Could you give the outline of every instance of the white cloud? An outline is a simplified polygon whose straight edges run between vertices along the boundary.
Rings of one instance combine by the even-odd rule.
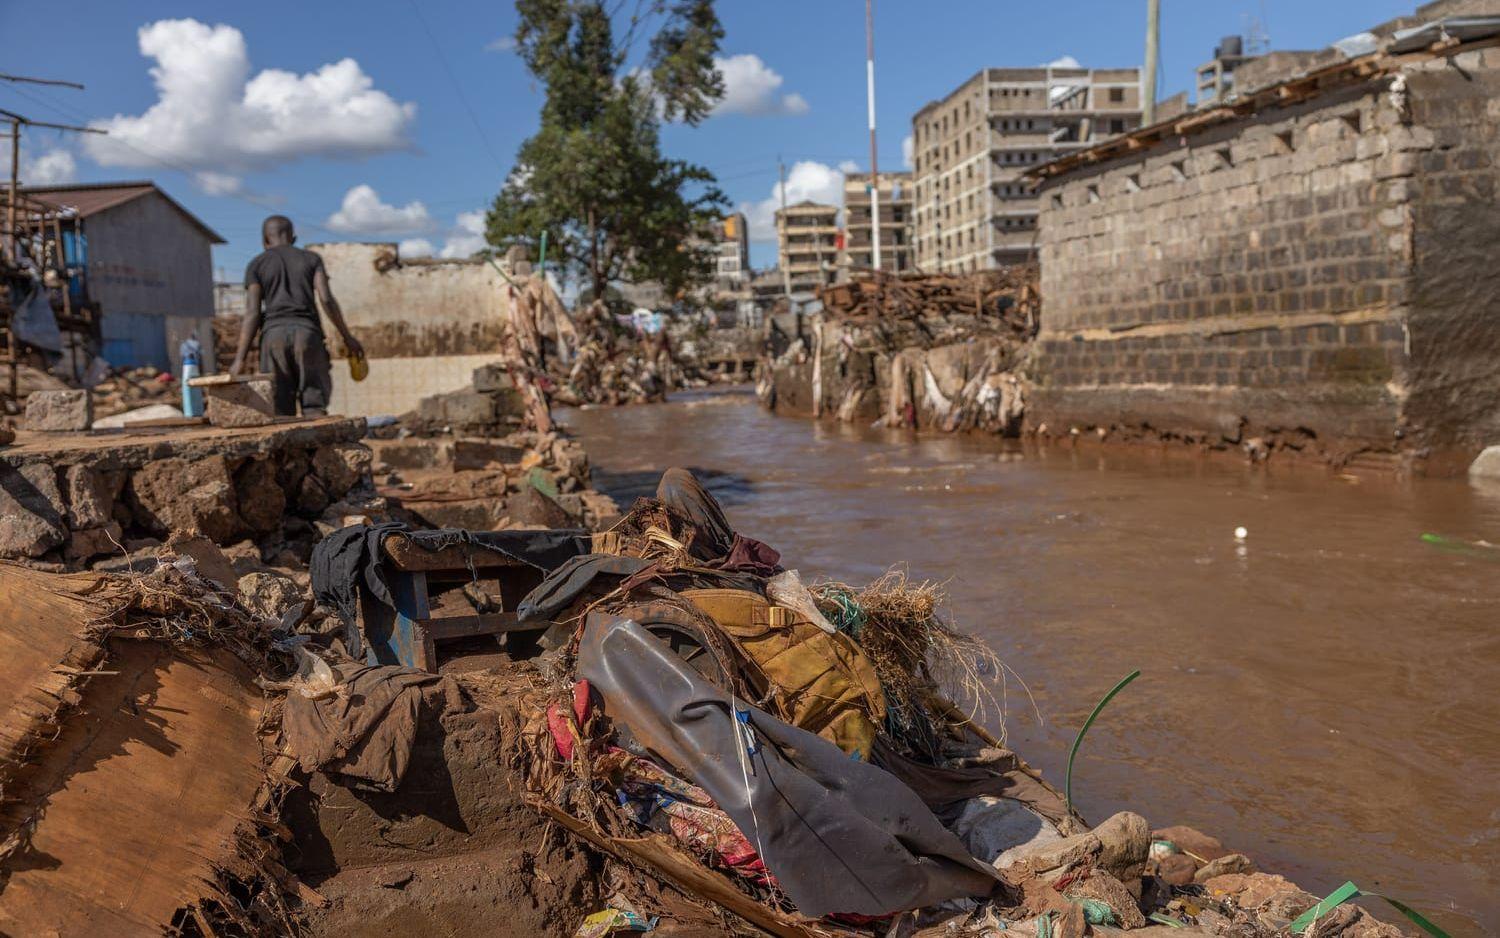
[[[438,256],[444,258],[467,258],[486,247],[486,241],[484,235],[486,213],[482,209],[458,214],[454,228],[450,231]]]
[[[20,160],[19,175],[21,183],[27,185],[55,185],[72,182],[76,179],[77,163],[71,152],[63,149],[53,149],[33,157],[23,150]]]
[[[405,258],[428,257],[434,253],[434,245],[428,240],[423,238],[403,239],[398,245],[398,256]]]
[[[1064,55],[1049,62],[1045,63],[1043,67],[1047,67],[1065,69],[1077,69],[1082,67],[1078,60],[1074,57],[1070,55]]]
[[[860,165],[854,160],[844,160],[839,163],[837,167],[840,173],[846,175],[859,172],[861,171]]]
[[[382,202],[377,192],[370,185],[362,184],[348,190],[343,199],[340,209],[330,215],[325,224],[329,229],[347,234],[374,235],[429,231],[433,226],[433,221],[423,203],[417,200],[400,207]]]
[[[484,46],[484,51],[491,52],[507,53],[513,51],[518,47],[514,36],[506,35],[491,41]]]
[[[776,115],[805,115],[811,110],[808,102],[798,93],[779,93],[785,79],[754,54],[739,54],[726,57],[715,57],[715,64],[724,81],[725,93],[714,109],[714,114],[740,114],[757,116]]]
[[[214,196],[235,195],[243,191],[242,181],[239,177],[214,171],[203,171],[194,174],[195,184],[206,194]]]
[[[243,34],[234,27],[185,19],[156,21],[138,30],[139,52],[157,63],[150,69],[159,99],[141,115],[120,115],[94,123],[110,135],[89,135],[84,142],[90,156],[103,166],[158,168],[163,163],[195,172],[199,184],[227,191],[233,176],[315,156],[336,159],[360,158],[410,147],[408,132],[416,113],[416,104],[399,102],[377,88],[353,58],[346,58],[301,75],[269,68],[253,75]]]
[[[793,165],[787,177],[786,188],[786,201],[789,206],[802,201],[810,201],[841,206],[845,170],[814,161],[802,161]],[[767,199],[752,203],[740,203],[739,210],[747,215],[751,240],[758,242],[776,242],[775,215],[781,204],[781,186],[778,181]],[[854,167],[853,161],[845,161],[840,167]]]
[[[903,165],[908,169],[913,168],[914,162],[914,139],[912,135],[908,134],[902,139],[902,153]]]

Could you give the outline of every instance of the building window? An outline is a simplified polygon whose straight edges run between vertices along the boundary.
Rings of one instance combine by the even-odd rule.
[[[1125,99],[1125,93],[1123,88],[1111,88],[1108,95],[1109,101],[1116,104],[1123,103]]]
[[[1097,185],[1091,184],[1087,186],[1088,203],[1096,203],[1100,201],[1101,197],[1099,189]]]
[[[1064,203],[1063,196],[1059,193],[1054,193],[1051,197],[1051,204],[1054,209],[1060,209],[1064,207]]]
[[[1188,176],[1186,169],[1186,160],[1171,161],[1170,168],[1174,181],[1180,181],[1186,180]]]
[[[1141,191],[1141,177],[1139,173],[1127,174],[1125,181],[1125,191],[1128,193],[1135,193]]]
[[[1122,119],[1111,119],[1110,124],[1110,134],[1120,134],[1125,132],[1126,126],[1126,122]]]
[[[1275,136],[1279,144],[1281,153],[1290,153],[1295,151],[1294,135],[1290,129],[1286,131],[1278,133]]]

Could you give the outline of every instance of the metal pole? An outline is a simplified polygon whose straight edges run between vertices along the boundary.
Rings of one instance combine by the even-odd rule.
[[[867,40],[867,96],[871,175],[870,198],[872,245],[872,266],[878,272],[882,266],[878,169],[876,135],[875,75],[872,0],[867,0],[865,13]]]
[[[6,241],[11,254],[11,262],[19,265],[19,252],[16,248],[16,215],[18,199],[20,120],[13,117],[10,122],[11,134],[11,166],[9,190],[9,203],[7,211],[7,222]]]
[[[783,275],[784,295],[788,301],[788,307],[790,311],[791,283],[789,268],[789,258],[788,225],[786,191],[786,176],[784,164],[778,156],[778,167],[780,183],[780,200],[781,208],[780,221],[778,225],[779,261]]]
[[[1160,21],[1160,0],[1148,0],[1148,15],[1144,70],[1142,85],[1142,121],[1144,127],[1155,123],[1155,117]]]

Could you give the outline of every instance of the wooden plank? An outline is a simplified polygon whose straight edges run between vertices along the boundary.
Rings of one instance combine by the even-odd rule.
[[[661,834],[652,834],[638,840],[605,836],[553,805],[528,795],[526,803],[594,846],[640,868],[654,871],[689,898],[719,905],[778,938],[818,938],[822,936],[852,934],[844,929],[790,916],[765,906],[736,889],[725,876],[709,869],[681,850],[672,840]]]
[[[260,380],[274,380],[274,374],[268,373],[238,374],[221,373],[210,375],[201,376],[187,380],[187,384],[192,387],[211,387],[245,383]]]
[[[202,416],[196,417],[169,417],[135,421],[130,422],[120,429],[142,429],[187,427],[207,425],[207,418]]]
[[[434,551],[418,547],[408,538],[399,534],[392,534],[383,539],[382,546],[386,556],[397,569],[405,571],[466,571],[471,565],[475,568],[505,568],[526,566],[501,553],[473,545],[458,544]]]
[[[520,624],[514,612],[493,613],[449,616],[424,620],[419,624],[433,640],[438,641],[482,635],[495,635],[515,631],[542,631],[551,624]]]

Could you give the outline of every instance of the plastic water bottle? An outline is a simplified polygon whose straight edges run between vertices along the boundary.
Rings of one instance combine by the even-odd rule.
[[[197,417],[203,414],[204,409],[202,388],[189,386],[189,380],[199,376],[201,372],[201,344],[194,338],[190,337],[182,342],[179,348],[182,365],[182,406],[184,417]]]

